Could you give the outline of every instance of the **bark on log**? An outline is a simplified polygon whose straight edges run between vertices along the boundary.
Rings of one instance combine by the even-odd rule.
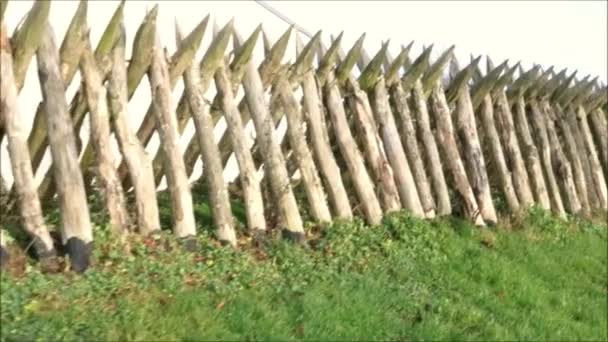
[[[285,164],[285,160],[276,137],[272,119],[268,112],[268,107],[264,95],[264,89],[262,81],[254,62],[250,61],[247,66],[242,82],[248,107],[251,113],[257,135],[256,139],[261,148],[264,160],[264,168],[268,171],[272,195],[276,202],[280,223],[287,237],[301,243],[306,239],[303,224],[290,183]]]
[[[590,213],[590,204],[588,198],[588,194],[587,185],[585,181],[585,175],[574,138],[568,124],[563,110],[557,104],[554,108],[547,102],[543,102],[543,105],[553,123],[562,143],[565,154],[571,166],[574,183],[576,187],[577,196],[581,206],[585,214]]]
[[[547,133],[551,150],[554,173],[560,180],[558,184],[565,199],[565,208],[572,214],[578,214],[581,209],[581,205],[577,193],[571,166],[566,157],[561,146],[560,140],[557,135],[554,123],[548,107],[548,103],[539,103],[534,100],[530,102],[531,109],[535,117],[542,116],[545,122]]]
[[[577,113],[580,129],[588,156],[589,156],[590,166],[594,184],[602,209],[608,209],[608,193],[606,181],[602,171],[598,156],[597,155],[597,151],[595,147],[587,119],[587,114],[583,107],[579,106],[577,109]]]
[[[184,84],[190,110],[196,131],[196,135],[202,154],[203,161],[207,170],[207,182],[209,189],[209,197],[213,215],[213,220],[217,230],[217,235],[219,240],[229,244],[234,247],[237,242],[232,213],[226,184],[224,179],[218,147],[215,143],[214,138],[212,119],[209,112],[209,105],[205,103],[200,85],[200,71],[197,65],[193,63],[189,68],[184,75]]]
[[[277,95],[277,93],[274,89],[270,92],[272,93],[267,106],[272,125],[274,130],[278,130],[284,114],[283,104],[282,103]],[[262,148],[257,139],[255,139],[251,148],[252,156],[257,170],[262,167],[264,163],[264,156],[261,150]],[[280,147],[281,152],[286,156],[290,153],[289,139],[287,139],[287,134],[282,136],[276,136],[277,143]],[[266,173],[264,173],[264,177],[266,177]]]
[[[435,213],[432,198],[428,192],[423,202],[419,196],[419,193],[417,188],[397,130],[396,124],[391,110],[384,78],[381,76],[375,87],[373,96],[374,110],[376,121],[384,143],[384,148],[389,161],[393,167],[395,179],[403,206],[409,210],[413,216],[432,218],[435,217]],[[427,204],[423,207],[422,203]]]
[[[515,191],[512,180],[511,173],[508,169],[499,135],[496,129],[493,107],[491,96],[488,94],[483,97],[480,108],[479,113],[480,120],[482,124],[484,135],[488,144],[492,161],[494,165],[494,169],[496,173],[496,177],[499,181],[509,209],[513,213],[518,213],[520,208],[519,200]]]
[[[260,186],[260,179],[256,171],[250,151],[245,139],[242,121],[234,100],[230,83],[223,66],[215,72],[215,81],[221,101],[227,125],[227,130],[234,150],[240,173],[240,180],[246,206],[246,212],[248,227],[250,231],[266,231],[266,222],[264,216],[264,212],[263,199]]]
[[[97,69],[95,60],[90,46],[88,42],[83,52],[80,64],[80,69],[83,76],[83,86],[90,113],[90,138],[94,148],[97,165],[98,179],[101,185],[103,198],[109,214],[111,229],[124,243],[125,235],[130,228],[130,220],[126,208],[124,193],[114,165],[114,159],[110,144],[110,125],[108,113],[106,90],[102,83],[102,77]]]
[[[11,257],[7,247],[8,247],[6,241],[5,235],[5,231],[2,229],[0,229],[0,270],[2,270],[6,264],[8,264],[9,261]]]
[[[331,216],[325,195],[318,172],[307,144],[305,134],[302,128],[302,120],[301,109],[287,81],[284,77],[277,82],[277,90],[281,97],[286,115],[288,124],[287,131],[294,156],[299,168],[313,216],[318,222],[327,222],[331,221]]]
[[[444,201],[446,203],[436,205],[428,178],[426,172],[417,138],[417,133],[414,127],[410,110],[407,101],[408,98],[399,81],[389,87],[390,103],[397,118],[398,126],[397,134],[401,137],[402,146],[410,166],[420,199],[421,204],[427,217],[432,217],[436,215],[446,215],[446,207],[450,209],[449,196],[446,185],[443,178],[437,181],[445,186],[442,190],[446,191],[441,194],[437,193],[437,202]],[[434,172],[430,172],[430,177],[434,177]],[[438,172],[443,176],[442,169]]]
[[[416,123],[418,140],[422,143],[426,167],[429,172],[435,194],[435,198],[437,205],[437,214],[441,216],[452,214],[452,207],[450,202],[449,193],[436,141],[431,130],[431,126],[426,99],[422,85],[421,80],[416,80],[412,89],[411,94],[412,105],[415,115],[413,119]],[[402,125],[407,120],[402,118]],[[407,131],[404,131],[407,135]]]
[[[59,57],[52,28],[47,23],[40,46],[37,52],[38,71],[47,120],[50,128],[48,132],[54,171],[53,173],[59,198],[60,204],[62,231],[62,241],[66,248],[70,257],[72,269],[79,273],[88,269],[93,240],[92,229],[82,175],[79,168],[72,123],[69,116],[59,66]]]
[[[585,182],[587,186],[587,191],[588,201],[592,209],[601,209],[601,204],[595,184],[591,169],[590,157],[586,151],[586,147],[582,135],[577,118],[576,109],[568,107],[564,119],[574,139],[576,145],[577,153],[581,163],[585,178]]]
[[[430,103],[435,119],[437,140],[442,152],[446,167],[451,178],[455,189],[463,203],[463,207],[464,215],[473,222],[476,226],[485,226],[484,220],[481,214],[474,194],[470,184],[462,161],[458,150],[449,107],[442,87],[440,81],[436,81],[436,83],[431,90],[430,97]]]
[[[129,123],[129,118],[127,96],[127,73],[125,59],[125,38],[123,34],[118,44],[114,47],[112,67],[108,85],[108,99],[111,112],[113,116],[111,120],[119,148],[126,164],[135,196],[137,223],[138,231],[144,235],[152,234],[161,230],[156,193],[156,188],[153,178],[152,166],[150,158]]]
[[[18,102],[18,93],[13,72],[13,64],[10,47],[6,33],[6,27],[3,23],[0,29],[0,70],[0,111],[4,117],[6,133],[8,142],[8,149],[11,167],[14,180],[14,186],[19,202],[20,211],[23,227],[33,240],[33,246],[39,259],[54,258],[56,254],[52,239],[45,223],[39,199],[37,195],[34,177],[31,167],[31,162],[27,145],[27,132],[24,127],[19,111]]]
[[[540,207],[546,210],[551,210],[551,202],[547,186],[547,182],[544,175],[538,150],[532,138],[526,117],[525,110],[525,104],[522,98],[518,98],[515,104],[515,109],[512,113],[505,91],[498,92],[496,109],[498,127],[506,153],[508,163],[513,174],[513,182],[521,204],[524,208],[534,203],[530,189],[530,185],[533,190],[536,202]]]
[[[370,224],[379,224],[382,218],[382,210],[379,202],[376,196],[373,183],[369,175],[366,170],[363,159],[358,149],[349,127],[343,105],[335,79],[331,74],[328,80],[324,86],[325,100],[340,151],[349,171],[352,180],[359,198],[364,214],[367,220]]]
[[[566,213],[562,199],[552,166],[552,158],[551,149],[549,144],[549,140],[544,119],[538,110],[534,111],[529,111],[528,115],[530,115],[529,119],[526,119],[526,109],[523,97],[519,96],[516,101],[515,108],[516,117],[520,120],[526,120],[530,123],[540,154],[545,178],[548,186],[548,190],[551,202],[551,208],[553,212],[561,217],[565,218]]]
[[[160,136],[161,148],[164,154],[165,173],[167,177],[167,184],[171,197],[173,229],[178,238],[187,238],[196,234],[196,227],[194,218],[192,197],[179,145],[179,135],[177,129],[177,120],[171,109],[171,90],[167,64],[157,33],[153,50],[152,63],[148,73],[157,125],[157,130]]]
[[[395,180],[395,175],[382,147],[382,143],[375,124],[372,111],[368,101],[367,95],[361,90],[355,80],[351,77],[346,79],[345,100],[345,104],[349,106],[351,111],[354,115],[353,119],[356,130],[359,135],[358,139],[363,146],[364,155],[371,169],[371,175],[373,175],[376,186],[377,193],[385,213],[401,210],[400,199]],[[421,210],[418,201],[418,208],[412,211],[417,215],[421,214]],[[402,199],[404,205],[408,202],[406,197]]]
[[[588,114],[591,129],[595,140],[600,161],[603,167],[605,177],[608,177],[608,125],[606,115],[599,107]]]
[[[497,215],[492,200],[485,163],[477,132],[475,119],[468,86],[464,85],[460,90],[456,100],[455,117],[454,116],[456,132],[459,137],[462,144],[462,151],[464,155],[464,159],[471,186],[476,197],[480,212],[485,222],[492,224],[496,224],[498,220]]]
[[[312,71],[307,71],[302,80],[303,102],[304,109],[306,113],[307,125],[312,142],[313,149],[321,175],[323,178],[333,210],[335,216],[342,219],[348,219],[352,218],[352,211],[342,178],[340,169],[337,163],[330,144],[323,111],[322,102],[319,97],[319,91]]]

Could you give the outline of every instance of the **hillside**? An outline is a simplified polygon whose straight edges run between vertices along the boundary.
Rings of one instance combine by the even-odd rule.
[[[532,210],[527,216],[491,229],[480,230],[458,219],[423,221],[400,214],[388,216],[380,226],[370,227],[358,221],[310,228],[310,248],[297,248],[275,236],[258,242],[242,239],[238,252],[219,246],[204,232],[199,237],[200,245],[195,253],[184,253],[170,234],[133,244],[132,254],[126,254],[110,242],[108,232],[99,223],[106,219],[101,215],[95,216],[98,224],[94,267],[81,276],[70,273],[43,276],[33,264],[19,270],[19,258],[13,258],[12,273],[2,272],[1,340],[5,341],[28,340],[208,340],[227,339],[284,340],[288,339],[325,340],[606,340],[608,316],[607,224],[578,221],[568,223],[555,219],[539,210]],[[204,223],[209,211],[205,204],[196,208],[199,221]]]

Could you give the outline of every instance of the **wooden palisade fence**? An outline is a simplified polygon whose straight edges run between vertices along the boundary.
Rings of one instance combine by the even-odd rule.
[[[156,188],[164,175],[170,196],[174,233],[192,249],[196,228],[189,178],[199,157],[203,159],[203,173],[218,240],[235,247],[238,239],[231,208],[229,184],[238,185],[245,205],[247,230],[256,235],[276,226],[288,238],[305,243],[304,219],[294,193],[294,184],[300,180],[312,220],[321,223],[360,216],[372,224],[379,224],[384,214],[402,209],[421,218],[460,214],[479,226],[496,224],[499,214],[514,215],[534,205],[559,215],[584,215],[608,209],[608,128],[606,87],[587,77],[579,80],[573,74],[535,67],[527,71],[506,61],[497,66],[487,57],[487,72],[480,71],[480,56],[461,68],[453,54],[453,46],[431,62],[431,46],[425,48],[420,56],[410,57],[411,43],[393,59],[386,41],[372,59],[363,48],[363,35],[346,54],[341,48],[342,33],[327,48],[318,33],[305,45],[290,27],[272,46],[260,25],[246,40],[240,36],[232,20],[222,28],[213,27],[213,39],[200,62],[193,60],[208,26],[209,15],[187,36],[176,26],[177,52],[166,56],[156,28],[157,6],[148,12],[135,35],[130,63],[125,60],[126,34],[123,25],[124,1],[118,6],[94,51],[90,43],[86,1],[81,1],[62,42],[59,46],[48,18],[51,2],[38,0],[11,37],[2,23],[0,38],[1,78],[0,141],[6,137],[14,181],[10,190],[2,179],[2,208],[19,213],[24,231],[29,235],[38,258],[47,270],[53,270],[57,251],[43,213],[49,202],[57,195],[61,216],[59,232],[74,271],[87,269],[94,235],[86,195],[99,188],[113,234],[122,242],[129,233],[154,234],[161,230]],[[17,100],[29,66],[35,55],[43,100],[36,110],[32,130],[26,132]],[[149,81],[152,101],[139,127],[129,124],[127,104],[146,75]],[[33,179],[48,148],[53,163],[38,186]],[[179,140],[191,118],[196,132],[182,155]],[[237,181],[224,178],[224,169],[233,152],[238,166]],[[293,63],[282,64],[288,43],[296,35],[296,58]],[[64,94],[77,72],[82,83],[69,103]],[[259,66],[251,56],[262,35],[266,57]],[[171,91],[181,79],[185,89],[173,112]],[[155,132],[162,142],[155,157],[145,150]],[[110,143],[112,135],[118,143],[122,163],[116,169]],[[91,136],[85,145],[79,138],[81,126],[88,116]],[[223,116],[227,129],[215,144],[214,127]],[[256,134],[253,142],[244,131],[251,120]],[[276,133],[284,115],[288,130],[283,136]],[[217,92],[209,102],[204,95],[214,82]],[[128,206],[127,191],[131,192],[135,205]],[[236,94],[242,89],[244,96],[239,103]],[[7,7],[7,1],[2,1],[1,16]],[[270,222],[269,213],[278,220]]]

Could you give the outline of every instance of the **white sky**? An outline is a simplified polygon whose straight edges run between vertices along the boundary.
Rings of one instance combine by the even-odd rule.
[[[468,60],[471,53],[491,56],[496,65],[506,59],[513,62],[521,61],[525,69],[536,63],[546,66],[554,65],[558,71],[566,67],[571,71],[578,70],[580,78],[586,75],[598,76],[605,84],[608,78],[608,1],[346,1],[272,1],[271,5],[312,33],[322,29],[325,44],[329,44],[329,35],[344,31],[343,47],[346,51],[363,32],[367,32],[365,47],[371,57],[375,54],[383,40],[391,39],[390,51],[396,56],[401,45],[415,40],[412,56],[417,57],[423,45],[435,44],[434,57],[452,44],[456,44],[456,54],[462,65]],[[188,32],[209,13],[222,27],[230,18],[235,17],[235,27],[246,37],[260,22],[273,42],[289,26],[253,1],[127,1],[125,8],[125,22],[129,45],[147,9],[158,3],[160,7],[158,22],[162,42],[171,52],[175,51],[174,22],[176,17],[183,30]],[[28,129],[31,125],[40,94],[34,59],[27,74],[26,84],[20,95],[20,108]],[[88,21],[91,28],[91,37],[95,46],[119,1],[89,1]],[[60,43],[78,3],[77,1],[52,1],[50,20]],[[149,102],[149,90],[144,79],[130,105],[133,127],[138,126]],[[4,18],[10,33],[33,4],[31,0],[10,0]],[[211,38],[210,24],[197,57],[202,56]],[[2,163],[1,171],[6,180],[12,181],[9,163]],[[68,92],[68,103],[79,82],[76,76]],[[8,160],[5,139],[0,151],[3,162]],[[292,39],[286,60],[293,57],[295,47]],[[181,81],[174,93],[175,103],[181,93]],[[261,59],[261,39],[259,40],[256,61]],[[190,123],[184,141],[194,132]],[[155,151],[157,144],[156,137],[148,150]],[[86,135],[86,123],[82,137]]]

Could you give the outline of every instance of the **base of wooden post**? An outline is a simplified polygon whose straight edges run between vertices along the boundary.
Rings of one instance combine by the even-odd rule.
[[[71,267],[72,270],[78,273],[83,273],[90,266],[90,262],[93,246],[93,242],[86,243],[82,240],[76,237],[72,237],[67,241],[66,248],[67,253],[70,257]]]
[[[287,240],[290,241],[294,242],[299,245],[303,245],[303,246],[307,244],[305,233],[299,232],[294,232],[287,229],[282,229],[281,234],[282,232],[282,237]]]
[[[10,259],[10,254],[7,249],[3,246],[0,246],[0,269],[4,269],[4,266],[7,265]]]
[[[198,246],[198,242],[195,236],[188,236],[184,238],[183,238],[181,242],[182,242],[182,246],[185,251],[188,252],[194,252],[196,251]]]

